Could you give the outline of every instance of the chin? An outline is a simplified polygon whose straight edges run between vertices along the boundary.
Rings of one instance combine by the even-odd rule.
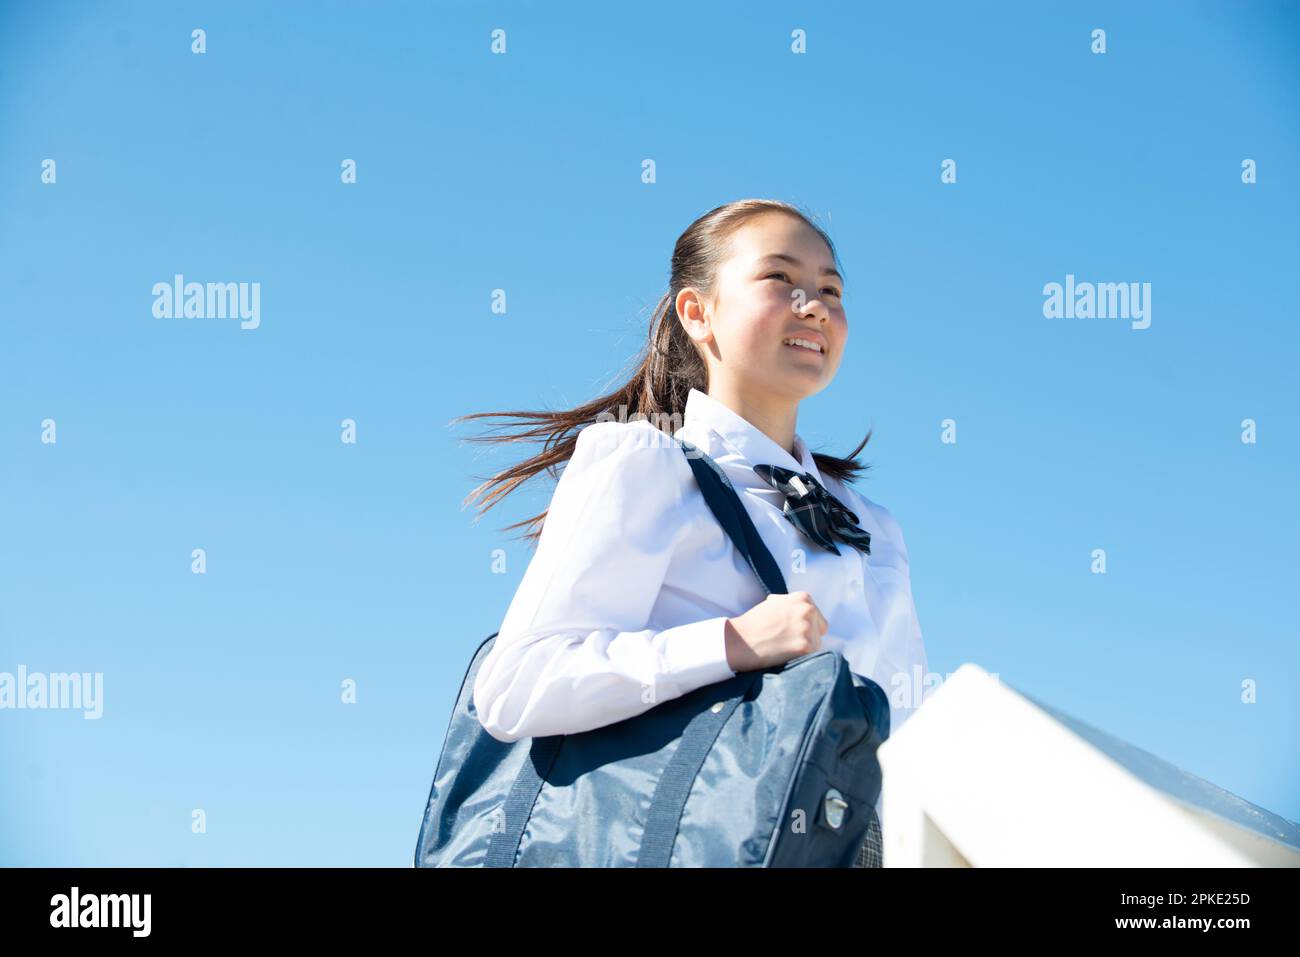
[[[776,377],[769,381],[773,383],[780,381],[783,387],[780,391],[784,393],[794,400],[799,401],[823,391],[830,382],[819,376],[788,376]]]

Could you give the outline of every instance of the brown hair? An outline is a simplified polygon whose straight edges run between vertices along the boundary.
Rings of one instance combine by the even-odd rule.
[[[672,256],[669,287],[653,310],[647,345],[631,378],[612,392],[567,411],[520,411],[475,413],[453,419],[452,423],[478,418],[501,417],[522,419],[516,434],[475,436],[467,440],[478,442],[513,442],[532,440],[543,442],[543,451],[485,480],[466,497],[465,505],[494,488],[483,500],[480,516],[525,481],[544,470],[555,477],[557,466],[571,459],[580,429],[601,420],[632,421],[638,414],[670,435],[683,414],[690,388],[708,393],[707,365],[677,317],[675,303],[679,291],[692,286],[708,297],[713,293],[717,271],[729,252],[729,237],[748,220],[763,213],[780,212],[798,217],[821,236],[839,266],[832,239],[805,213],[793,205],[769,199],[746,199],[719,206],[695,220],[677,239]],[[849,483],[870,466],[855,459],[871,438],[870,431],[853,452],[842,458],[818,452],[811,453],[820,472]],[[524,537],[535,545],[549,509],[532,518],[508,526],[502,531],[532,525],[536,527]]]

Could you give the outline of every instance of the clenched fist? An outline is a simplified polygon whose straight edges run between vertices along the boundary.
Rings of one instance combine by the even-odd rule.
[[[822,638],[828,630],[828,623],[806,590],[785,594],[772,594],[740,616],[727,620],[725,643],[728,665],[736,672],[755,671],[782,664],[792,659],[820,650]]]

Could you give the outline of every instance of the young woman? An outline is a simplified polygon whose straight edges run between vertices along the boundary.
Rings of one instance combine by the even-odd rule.
[[[871,434],[845,459],[811,451],[795,429],[800,402],[831,384],[849,342],[841,276],[830,237],[794,206],[772,200],[744,200],[718,207],[693,222],[675,243],[669,289],[654,312],[648,349],[635,375],[618,390],[568,412],[485,412],[463,417],[512,416],[536,423],[507,438],[478,436],[474,441],[546,440],[543,452],[495,476],[471,493],[470,500],[495,485],[483,511],[532,475],[567,462],[546,513],[507,528],[533,524],[536,549],[473,688],[475,708],[485,729],[499,740],[581,732],[629,718],[701,686],[827,648],[841,651],[853,671],[877,682],[891,701],[891,736],[919,705],[927,661],[910,587],[908,554],[900,527],[889,512],[847,485],[865,467],[854,459]],[[790,594],[768,596],[707,507],[685,456],[668,434],[692,442],[726,471],[764,542],[782,568]],[[835,501],[818,510],[817,485]]]

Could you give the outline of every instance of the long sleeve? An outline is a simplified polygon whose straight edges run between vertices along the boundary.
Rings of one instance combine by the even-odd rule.
[[[897,554],[902,570],[902,586],[897,600],[904,604],[906,623],[905,629],[897,637],[901,644],[898,648],[896,662],[904,671],[906,688],[894,707],[895,730],[919,708],[931,690],[925,682],[929,674],[928,661],[911,586],[909,553],[901,526],[890,510],[876,503],[869,503],[855,491],[856,500],[864,507],[869,507],[888,537],[888,548]],[[890,689],[891,696],[904,689]]]
[[[594,423],[580,430],[573,455],[558,481],[537,548],[509,607],[492,649],[477,673],[472,699],[483,728],[500,741],[591,730],[640,714],[660,703],[735,674],[725,659],[725,617],[714,617],[657,630],[649,622],[678,543],[686,533],[682,486],[693,479],[681,450],[648,421]]]
[[[841,485],[850,508],[861,517],[872,516],[882,535],[873,541],[873,555],[884,559],[893,571],[886,580],[890,600],[872,613],[872,619],[886,631],[878,637],[879,644],[872,659],[876,670],[870,675],[880,686],[890,701],[891,739],[915,712],[931,690],[926,685],[928,662],[911,587],[909,553],[900,524],[888,509],[866,498],[850,486]],[[885,828],[882,791],[875,807],[883,832]]]
[[[920,683],[915,692],[912,711],[920,707],[931,690],[926,681],[928,674],[928,661],[911,586],[909,556],[901,527],[889,510],[884,510],[888,522],[888,526],[902,560],[905,571],[906,596],[910,618],[909,652],[915,663],[920,666]]]

